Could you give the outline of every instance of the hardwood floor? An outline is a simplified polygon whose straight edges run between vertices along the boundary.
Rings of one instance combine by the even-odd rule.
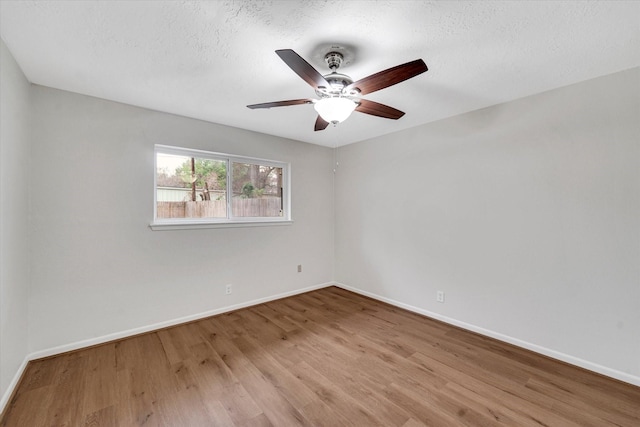
[[[336,288],[327,288],[154,332],[30,363],[0,425],[5,426],[372,426],[493,426],[640,426],[640,388],[617,381]]]

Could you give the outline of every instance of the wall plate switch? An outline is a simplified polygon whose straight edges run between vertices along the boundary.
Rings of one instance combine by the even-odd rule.
[[[225,288],[225,294],[228,295],[232,293],[232,284],[227,284]]]
[[[301,264],[297,266],[297,271],[298,273],[302,272],[302,266]]]
[[[440,303],[444,303],[445,299],[445,295],[443,291],[437,291],[436,301]]]

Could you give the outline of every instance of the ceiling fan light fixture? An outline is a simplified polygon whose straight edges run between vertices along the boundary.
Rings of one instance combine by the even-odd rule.
[[[344,59],[341,53],[333,50],[326,55],[325,59],[332,72],[326,75],[320,74],[317,70],[294,51],[290,49],[280,49],[275,52],[292,70],[308,84],[314,88],[319,99],[296,99],[247,105],[251,109],[257,109],[307,104],[313,103],[315,109],[318,114],[314,127],[314,131],[325,130],[329,123],[337,124],[347,119],[354,110],[364,114],[390,119],[397,120],[402,117],[405,113],[392,107],[362,98],[361,96],[389,87],[414,77],[429,70],[423,60],[419,59],[384,70],[354,82],[349,76],[337,72]],[[331,49],[340,49],[337,45]]]
[[[356,102],[348,98],[342,97],[329,97],[321,99],[314,104],[314,108],[322,118],[327,122],[337,124],[347,119],[355,109],[357,106]]]

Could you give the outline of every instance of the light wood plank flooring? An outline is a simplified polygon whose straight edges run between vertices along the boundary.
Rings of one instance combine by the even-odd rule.
[[[623,383],[342,290],[331,287],[190,323],[30,363],[0,423],[4,426],[372,426],[493,426],[640,426],[640,388]]]

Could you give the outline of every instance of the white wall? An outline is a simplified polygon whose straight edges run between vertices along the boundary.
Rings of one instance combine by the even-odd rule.
[[[31,186],[32,284],[29,303],[30,351],[36,352],[202,313],[323,284],[332,280],[333,262],[333,181],[331,149],[143,109],[39,86],[33,86],[33,136],[32,170],[38,173]],[[152,231],[148,226],[153,217],[153,144],[165,144],[290,162],[292,170],[292,210],[294,225],[286,226],[194,230]],[[226,283],[234,284],[233,295],[223,295]],[[297,273],[297,264],[303,264],[303,273]]]
[[[341,148],[337,155],[340,166],[336,178],[336,280],[355,289],[521,344],[640,385],[640,69],[633,69]],[[444,305],[435,302],[436,290],[443,290],[447,296]]]
[[[3,402],[8,398],[9,386],[16,377],[27,354],[28,331],[27,320],[27,307],[29,276],[28,237],[28,211],[29,145],[29,84],[2,40],[0,40],[0,396]]]

